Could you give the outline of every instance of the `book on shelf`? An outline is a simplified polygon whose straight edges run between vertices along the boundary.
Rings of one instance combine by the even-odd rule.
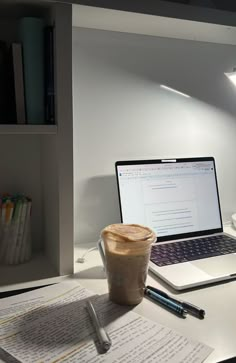
[[[27,122],[29,124],[42,124],[45,122],[44,101],[44,37],[43,33],[44,29],[44,19],[36,17],[24,17],[19,20],[19,36],[22,43],[23,49],[24,77],[25,85],[26,104]]]
[[[21,43],[12,43],[11,45],[12,63],[13,72],[14,84],[15,103],[16,111],[16,120],[18,124],[25,124],[26,122],[25,100],[24,76],[23,71],[22,45]]]
[[[25,17],[20,19],[19,28],[19,32],[23,47],[24,78],[25,86],[26,107],[27,121],[28,124],[55,124],[55,99],[54,76],[54,26],[45,26],[44,19],[36,17]]]
[[[11,124],[16,122],[16,113],[15,100],[13,84],[14,83],[14,79],[12,67],[12,60],[8,44],[4,41],[0,41],[0,124]]]
[[[0,123],[6,123],[7,112],[6,103],[6,88],[5,88],[7,80],[6,79],[7,56],[7,45],[4,41],[0,41]]]
[[[54,77],[54,26],[46,26],[44,32],[44,38],[45,50],[44,54],[45,64],[45,117],[46,123],[51,124],[55,124],[55,100]]]
[[[8,124],[25,123],[26,120],[25,113],[24,80],[23,74],[22,47],[20,43],[13,43],[9,45],[5,42],[0,42],[0,124]]]
[[[54,26],[45,26],[45,22],[43,18],[35,17],[24,17],[19,19],[18,29],[19,41],[11,43],[0,40],[0,124],[55,124],[55,98],[54,75]]]

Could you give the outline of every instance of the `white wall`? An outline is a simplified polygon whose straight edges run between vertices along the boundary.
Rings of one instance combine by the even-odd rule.
[[[106,225],[120,221],[114,166],[115,160],[200,156],[215,156],[223,217],[226,221],[236,209],[236,152],[235,148],[236,126],[236,90],[223,73],[232,69],[236,62],[236,46],[225,45],[112,32],[77,28],[73,28],[73,87],[74,117],[74,167],[75,197],[75,242],[92,242],[97,240],[100,230]],[[185,98],[160,88],[160,83],[188,94],[192,98]]]

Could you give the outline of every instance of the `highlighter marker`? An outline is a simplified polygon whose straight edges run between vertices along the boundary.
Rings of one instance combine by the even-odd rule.
[[[170,296],[166,293],[165,292],[151,286],[147,286],[147,289],[151,290],[164,297],[171,300],[171,301],[175,302],[180,305],[190,314],[200,319],[204,319],[205,313],[206,312],[202,309],[188,302],[182,301],[180,301]]]
[[[149,297],[160,304],[168,308],[172,311],[181,316],[182,317],[186,317],[187,311],[179,304],[147,288],[145,288],[144,293]]]

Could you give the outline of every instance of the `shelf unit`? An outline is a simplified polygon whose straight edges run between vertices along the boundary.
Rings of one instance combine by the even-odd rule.
[[[46,135],[53,134],[57,134],[57,125],[17,125],[13,124],[11,125],[0,125],[0,135],[5,135],[22,134],[20,135],[27,134],[32,134],[39,135],[43,134]]]
[[[0,125],[0,167],[1,171],[0,184],[0,192],[14,193],[19,192],[32,196],[32,236],[33,256],[30,262],[14,266],[6,266],[0,265],[0,290],[20,283],[73,273],[73,140],[72,97],[72,8],[71,4],[29,0],[25,1],[17,0],[1,1],[0,10],[0,39],[9,42],[17,41],[17,23],[19,18],[23,16],[37,16],[44,17],[47,24],[55,25],[54,41],[55,105],[56,125],[46,125],[42,119],[42,125]]]

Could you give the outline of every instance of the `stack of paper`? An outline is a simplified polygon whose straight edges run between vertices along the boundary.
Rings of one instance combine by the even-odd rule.
[[[10,195],[6,194],[8,195],[0,196],[0,262],[7,264],[16,264],[24,262],[30,259],[31,255],[31,244],[30,221],[31,209],[32,203],[31,199],[23,195]]]
[[[17,362],[31,363],[35,362],[46,363],[70,363],[98,363],[102,362],[109,363],[146,363],[161,362],[176,363],[180,362],[191,363],[200,363],[211,353],[212,349],[204,344],[194,341],[171,329],[151,321],[131,311],[127,308],[111,303],[106,295],[97,296],[82,287],[75,282],[65,282],[58,284],[13,297],[2,299],[0,311],[0,345],[2,349],[0,356],[3,362],[12,362],[13,356]],[[106,328],[112,342],[110,350],[105,354],[99,354],[98,340],[85,306],[86,300],[89,296],[92,301],[100,321]]]

